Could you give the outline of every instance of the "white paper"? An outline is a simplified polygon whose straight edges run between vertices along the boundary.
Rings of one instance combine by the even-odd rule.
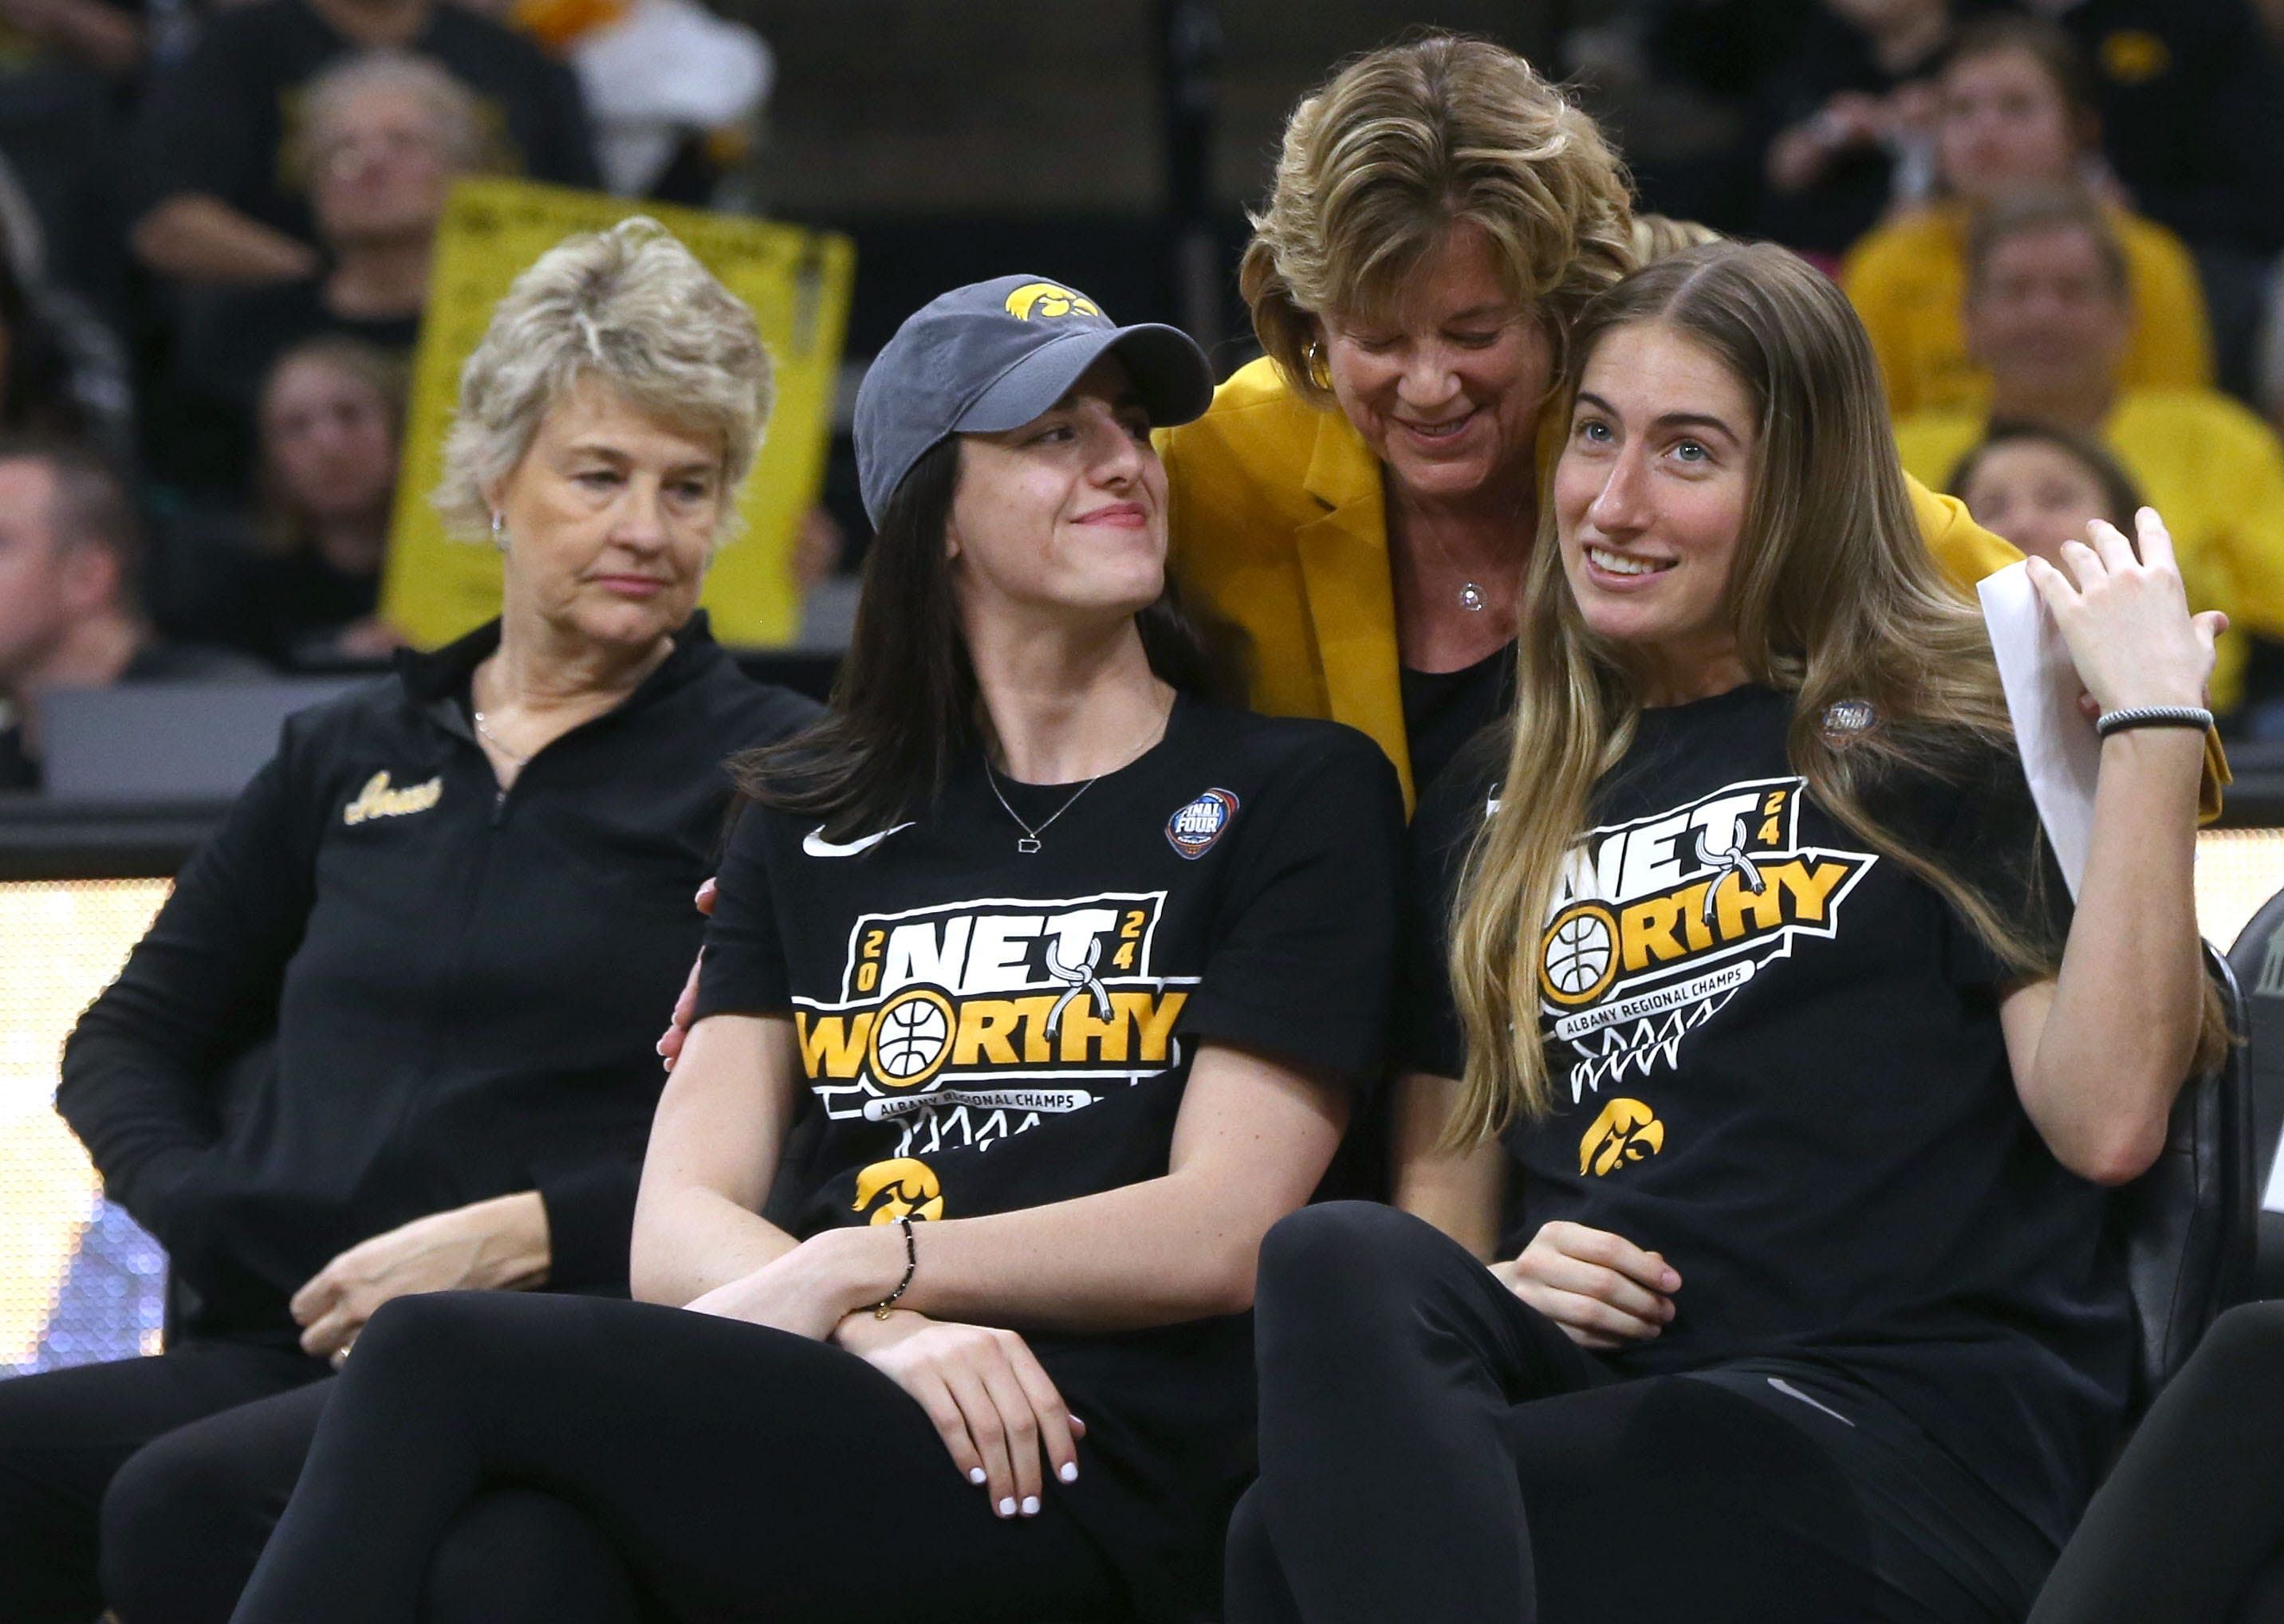
[[[2079,892],[2090,845],[2100,742],[2093,723],[2078,707],[2083,684],[2069,655],[2061,630],[2027,574],[2026,565],[2019,561],[1982,580],[1977,589],[2029,785],[2046,834],[2075,901]]]

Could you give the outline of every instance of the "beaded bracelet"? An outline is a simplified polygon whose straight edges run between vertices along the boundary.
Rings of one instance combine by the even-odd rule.
[[[876,1319],[886,1320],[892,1308],[906,1292],[913,1280],[917,1265],[917,1249],[912,1220],[907,1215],[898,1220],[903,1234],[907,1261],[902,1277],[894,1290],[880,1302],[872,1306],[872,1312]]]
[[[2145,727],[2181,727],[2203,731],[2212,727],[2214,720],[2211,711],[2200,707],[2180,706],[2155,706],[2122,708],[2102,714],[2096,722],[2097,733],[2105,738],[2116,732]]]

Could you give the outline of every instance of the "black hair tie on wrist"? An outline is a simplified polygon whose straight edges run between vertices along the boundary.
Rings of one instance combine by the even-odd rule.
[[[2096,721],[2097,734],[2105,738],[2119,731],[2151,727],[2178,727],[2203,731],[2211,728],[2215,720],[2211,712],[2204,707],[2186,706],[2129,707],[2104,713]]]
[[[885,1298],[872,1307],[872,1312],[876,1319],[886,1320],[892,1308],[909,1288],[915,1276],[917,1264],[916,1241],[912,1220],[907,1215],[898,1220],[903,1231],[907,1256],[907,1262],[901,1279],[894,1290]]]

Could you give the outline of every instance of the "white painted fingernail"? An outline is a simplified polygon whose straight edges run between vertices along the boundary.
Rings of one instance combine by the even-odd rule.
[[[1076,1481],[1078,1475],[1078,1468],[1076,1463],[1067,1463],[1059,1468],[1058,1476],[1066,1484]]]
[[[1017,1503],[1012,1496],[1003,1498],[997,1503],[997,1512],[1002,1518],[1013,1517],[1017,1510]]]
[[[1038,1514],[1040,1508],[1040,1500],[1036,1496],[1026,1496],[1021,1503],[1021,1514],[1027,1517],[1031,1517]]]
[[[968,1480],[973,1485],[981,1486],[985,1483],[987,1474],[982,1467],[971,1468],[967,1474]]]

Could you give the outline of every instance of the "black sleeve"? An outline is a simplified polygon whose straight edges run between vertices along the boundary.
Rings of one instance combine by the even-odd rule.
[[[553,1291],[620,1293],[627,1292],[634,1213],[642,1167],[638,1154],[635,1159],[541,1164],[534,1168],[534,1178],[548,1222],[550,1253],[546,1288]]]
[[[756,806],[747,806],[739,819],[717,876],[716,906],[705,935],[696,1019],[717,1013],[785,1013],[791,1006],[790,978],[770,878],[770,816]]]
[[[1423,796],[1408,834],[1398,956],[1392,1055],[1396,1070],[1457,1078],[1464,1074],[1467,1051],[1449,978],[1448,943],[1459,878],[1469,847],[1480,825],[1490,787],[1474,775],[1457,770],[1446,773]]]
[[[301,939],[313,901],[314,839],[307,791],[294,768],[302,753],[296,722],[288,721],[278,753],[254,777],[217,832],[184,867],[171,894],[119,977],[86,1011],[64,1047],[57,1108],[86,1145],[109,1193],[173,1253],[196,1252],[202,1241],[200,1177],[219,1130],[215,1087],[219,1070],[272,1023],[285,968]]]
[[[131,137],[129,217],[138,219],[166,200],[183,193],[207,193],[244,211],[262,187],[276,156],[254,111],[275,101],[278,87],[255,83],[242,44],[248,20],[224,15],[212,19],[189,57],[155,76]]]
[[[1384,1060],[1403,813],[1400,788],[1386,756],[1362,737],[1341,734],[1319,753],[1295,765],[1262,822],[1251,828],[1223,903],[1218,935],[1179,1025],[1199,1039],[1240,1044],[1366,1084],[1377,1081]]]
[[[2043,829],[2018,756],[2007,752],[1991,755],[1963,787],[1954,792],[1950,815],[1931,854],[1945,871],[1964,881],[1993,906],[2000,918],[2026,932],[2032,943],[2059,958],[2073,912],[2069,892]],[[1999,983],[2015,979],[1961,913],[1944,909],[1944,970],[1955,983],[1970,986]]]

